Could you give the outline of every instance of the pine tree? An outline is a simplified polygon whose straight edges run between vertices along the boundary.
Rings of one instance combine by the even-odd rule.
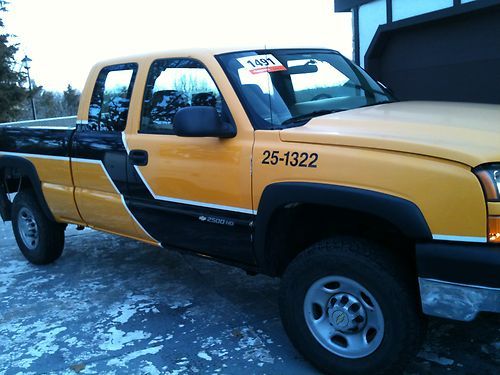
[[[68,116],[72,116],[77,114],[79,103],[80,97],[80,93],[76,89],[72,88],[71,84],[68,84],[67,89],[63,93],[62,103],[63,111],[64,115]]]
[[[21,106],[27,97],[27,92],[21,85],[24,79],[23,73],[16,73],[13,69],[15,63],[14,56],[18,49],[16,45],[9,44],[9,34],[0,34],[0,122],[5,122],[14,120],[21,109]],[[6,2],[0,0],[0,12],[6,11]],[[0,33],[4,26],[2,19],[0,17]]]
[[[80,92],[69,85],[64,92],[52,91],[45,90],[42,86],[38,86],[33,79],[31,94],[36,107],[37,115],[39,119],[60,117],[65,116],[73,116],[77,114],[80,96]],[[31,105],[29,100],[25,100],[22,104],[21,109],[17,117],[17,120],[24,120],[32,118],[32,112]]]
[[[45,91],[41,91],[41,92],[37,101],[37,108],[38,114],[40,118],[52,118],[59,117],[64,115],[62,105],[62,94],[58,92]]]

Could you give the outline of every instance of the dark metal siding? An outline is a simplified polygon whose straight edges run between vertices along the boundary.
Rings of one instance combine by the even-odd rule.
[[[500,104],[500,8],[500,4],[479,8],[479,3],[474,7],[461,6],[460,12],[444,11],[409,19],[380,27],[365,57],[365,66],[368,72],[392,89],[399,98],[405,100],[442,100],[490,103]]]

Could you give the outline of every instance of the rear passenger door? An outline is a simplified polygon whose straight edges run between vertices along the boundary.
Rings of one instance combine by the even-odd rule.
[[[195,59],[180,58],[155,60],[152,64],[146,78],[141,115],[132,132],[126,132],[126,141],[129,154],[128,187],[127,203],[136,217],[150,234],[164,245],[170,245],[221,258],[253,264],[251,240],[251,224],[254,218],[251,197],[251,151],[253,143],[253,132],[238,132],[235,138],[225,139],[210,137],[180,137],[174,134],[173,125],[174,116],[180,109],[190,106],[213,106],[217,111],[222,121],[235,123],[219,89],[203,64]]]
[[[129,63],[104,67],[98,73],[90,102],[88,113],[88,121],[77,125],[77,129],[73,139],[71,153],[71,163],[75,192],[75,200],[81,217],[89,227],[152,242],[155,242],[138,224],[128,208],[123,197],[127,190],[127,154],[123,141],[122,134],[126,127],[129,110],[130,100],[138,68],[137,64]]]

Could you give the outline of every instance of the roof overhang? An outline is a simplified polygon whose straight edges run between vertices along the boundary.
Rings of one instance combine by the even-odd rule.
[[[334,6],[335,12],[349,12],[354,8],[361,5],[375,1],[373,0],[335,0]]]

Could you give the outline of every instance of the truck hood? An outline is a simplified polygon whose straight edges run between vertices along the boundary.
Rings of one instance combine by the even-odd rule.
[[[414,101],[383,104],[340,112],[311,119],[306,125],[280,131],[281,141],[358,147],[389,150],[431,156],[464,163],[472,167],[488,162],[500,162],[500,105],[439,102],[420,102]]]

